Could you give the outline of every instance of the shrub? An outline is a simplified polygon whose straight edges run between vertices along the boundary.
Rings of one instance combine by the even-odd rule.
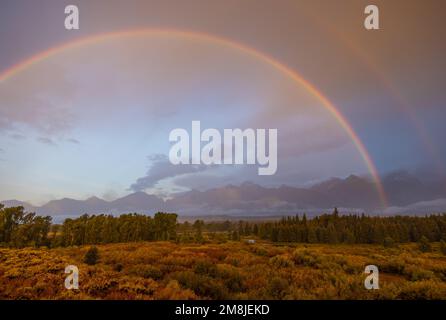
[[[215,277],[217,273],[217,269],[216,265],[209,261],[205,260],[201,261],[197,261],[194,267],[194,272],[198,274],[207,275],[212,276],[210,277]]]
[[[98,247],[92,246],[94,247],[90,247],[90,248],[87,252],[84,257],[84,262],[89,265],[94,265],[98,262],[99,258],[99,252],[97,248]]]
[[[117,272],[121,272],[123,268],[123,265],[119,263],[118,263],[113,266],[113,270]]]
[[[245,290],[244,282],[244,278],[235,267],[225,264],[223,264],[218,266],[218,276],[222,279],[225,286],[229,290],[233,292],[237,292]]]
[[[281,268],[294,267],[294,262],[287,257],[289,256],[283,255],[279,255],[273,257],[269,260],[271,265],[275,266],[277,268]]]
[[[418,244],[420,251],[425,252],[430,252],[431,250],[431,245],[428,239],[424,236],[422,236]]]
[[[381,271],[389,273],[403,275],[406,263],[402,258],[398,257],[395,257],[390,259],[381,265],[380,269]]]
[[[193,290],[198,296],[203,297],[208,297],[212,299],[222,300],[223,299],[228,299],[228,291],[221,282],[219,282],[208,276],[196,274],[190,271],[186,271],[173,274],[174,279],[178,281],[183,287]]]
[[[293,253],[293,259],[296,265],[302,265],[312,267],[316,265],[319,261],[318,261],[317,257],[310,252],[310,250],[306,249],[296,249]]]
[[[433,280],[425,280],[423,281],[409,282],[403,286],[398,294],[397,299],[413,300],[417,300],[434,299],[439,300],[443,299],[446,295],[446,285],[437,281]]]
[[[396,246],[396,244],[392,237],[388,236],[386,237],[385,238],[383,242],[383,246],[387,248],[391,248]]]
[[[166,287],[159,290],[155,293],[155,298],[157,299],[168,300],[183,300],[196,299],[197,297],[193,291],[189,289],[182,289],[179,284],[176,280],[170,280]]]
[[[250,246],[250,251],[257,255],[262,256],[268,256],[268,252],[264,247],[258,246],[252,246],[251,248]]]
[[[415,281],[426,280],[434,278],[434,274],[432,271],[426,270],[418,266],[413,265],[409,265],[405,267],[404,272],[409,278],[411,281]]]
[[[162,271],[158,268],[154,266],[150,265],[146,265],[141,264],[137,265],[136,265],[129,270],[129,273],[143,278],[148,279],[150,278],[156,280],[161,279],[163,275]]]
[[[274,277],[269,281],[268,288],[268,292],[273,298],[278,299],[282,299],[286,294],[289,288],[288,282],[284,279],[279,277]]]
[[[441,240],[440,243],[440,252],[444,255],[446,255],[446,242],[443,240]]]

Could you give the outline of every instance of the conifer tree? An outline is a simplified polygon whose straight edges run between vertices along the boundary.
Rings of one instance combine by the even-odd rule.
[[[87,252],[84,257],[84,262],[89,265],[94,265],[98,262],[99,258],[99,252],[97,248],[98,247],[92,246],[94,247],[90,247],[90,248]]]

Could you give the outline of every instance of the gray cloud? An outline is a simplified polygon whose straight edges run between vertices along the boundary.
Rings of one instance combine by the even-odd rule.
[[[26,126],[37,130],[46,134],[52,134],[64,131],[71,127],[71,118],[70,111],[42,98],[37,98],[32,95],[36,92],[24,93],[20,96],[14,95],[10,92],[7,94],[12,96],[1,97],[0,102],[5,106],[10,105],[14,105],[14,108],[0,107],[0,117],[3,121],[0,124],[0,130],[5,130],[14,133],[17,127]],[[11,88],[12,91],[17,88]],[[2,95],[4,93],[0,91]]]
[[[52,138],[72,128],[73,122],[73,109],[70,101],[73,101],[73,96],[76,92],[75,88],[67,77],[65,68],[50,61],[37,64],[32,68],[32,72],[22,72],[12,79],[3,83],[0,89],[0,132],[5,132],[13,139],[18,140],[22,140],[26,137],[21,132],[29,133],[29,130],[33,130],[39,135],[49,136]],[[45,74],[44,78],[36,74]],[[48,144],[47,142],[38,140]]]
[[[55,146],[56,144],[52,139],[45,137],[40,137],[36,139],[38,142],[48,145]]]
[[[69,142],[73,144],[80,144],[80,143],[77,139],[71,138],[70,138],[66,140],[68,141],[66,142]]]
[[[15,133],[10,135],[9,135],[12,139],[17,140],[25,140],[26,138],[27,137],[21,134]]]
[[[203,165],[175,165],[171,164],[167,156],[162,154],[157,154],[149,157],[149,161],[153,162],[151,166],[147,172],[146,176],[137,179],[135,183],[130,186],[129,189],[136,192],[138,191],[142,191],[146,189],[154,187],[158,182],[165,179],[183,175],[191,173],[195,173],[200,172],[206,170],[207,166]]]

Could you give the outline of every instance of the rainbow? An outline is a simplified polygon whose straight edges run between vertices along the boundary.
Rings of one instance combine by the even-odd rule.
[[[337,25],[326,20],[321,19],[319,15],[311,12],[307,12],[311,17],[312,21],[317,22],[324,30],[326,32],[343,44],[374,74],[383,86],[390,94],[395,101],[395,106],[404,114],[405,114],[414,127],[423,146],[430,155],[436,166],[438,171],[443,174],[446,173],[446,168],[430,135],[424,123],[420,121],[414,109],[407,100],[389,79],[385,74],[385,72],[372,57],[369,53],[360,46],[352,41],[352,39],[341,32]]]
[[[339,111],[333,103],[328,100],[319,90],[295,71],[269,56],[252,48],[236,42],[221,37],[200,32],[170,29],[134,29],[132,30],[120,31],[98,34],[80,38],[48,49],[33,56],[11,67],[0,74],[0,84],[35,64],[51,57],[65,50],[96,43],[114,38],[125,37],[152,36],[159,36],[182,37],[214,43],[232,48],[251,56],[270,65],[288,77],[301,86],[321,102],[323,106],[336,120],[349,136],[362,158],[372,178],[382,205],[387,207],[387,198],[380,177],[374,164],[369,154],[364,145],[347,120]]]

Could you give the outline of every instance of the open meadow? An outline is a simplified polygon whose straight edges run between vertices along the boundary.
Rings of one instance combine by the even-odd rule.
[[[404,244],[390,248],[381,245],[319,244],[283,244],[264,241],[249,243],[243,241],[213,242],[201,244],[188,244],[163,241],[97,245],[98,260],[85,264],[85,256],[91,245],[60,248],[0,248],[0,299],[446,299],[446,256],[440,252],[439,243],[433,243],[431,252],[421,252],[416,244]],[[379,266],[379,289],[367,290],[364,286],[365,275],[364,267],[371,264]],[[79,269],[79,290],[69,290],[64,287],[65,269],[69,265],[76,265]]]

